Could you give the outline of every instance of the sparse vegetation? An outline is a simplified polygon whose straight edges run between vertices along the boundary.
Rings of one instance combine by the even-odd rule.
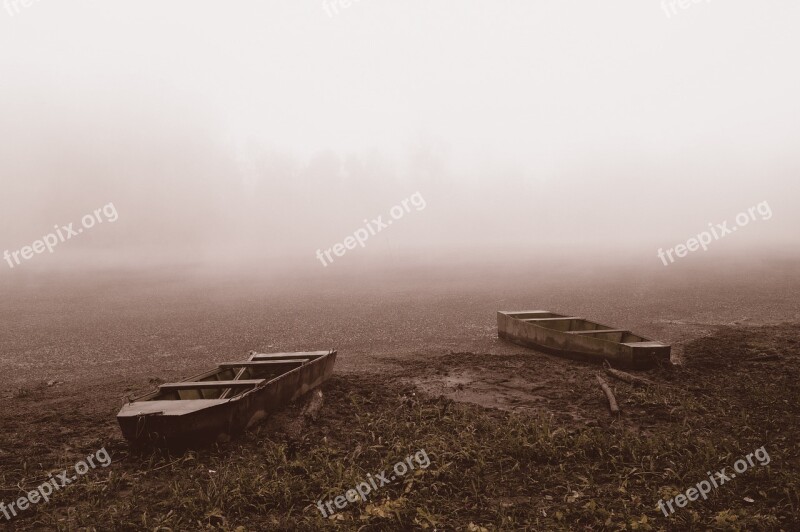
[[[659,384],[642,388],[614,382],[623,415],[617,422],[609,416],[595,424],[569,423],[544,414],[509,413],[422,395],[411,386],[385,384],[393,380],[384,376],[337,376],[325,388],[325,402],[317,422],[297,427],[298,404],[242,438],[221,446],[175,454],[164,451],[133,453],[123,441],[105,442],[114,462],[108,469],[99,470],[13,521],[18,529],[225,530],[392,530],[413,528],[447,530],[794,530],[800,521],[800,432],[796,415],[800,388],[800,329],[796,325],[755,329],[732,329],[687,345],[685,368],[655,370],[646,376]],[[381,489],[367,504],[353,504],[332,519],[324,520],[313,504],[353,487],[370,473],[390,468],[396,461],[423,447],[430,454],[431,466]],[[773,462],[768,467],[756,467],[667,519],[654,507],[659,498],[670,498],[705,477],[705,472],[731,465],[737,458],[765,444]],[[61,463],[26,460],[9,473],[10,460],[4,459],[2,499],[12,501],[22,487],[73,460],[83,449],[45,458],[63,458]],[[778,363],[748,363],[753,352],[771,352],[774,348],[785,357]],[[109,432],[106,424],[94,435],[99,441]],[[93,440],[85,441],[87,450],[97,447]],[[595,388],[597,402],[602,405],[604,398]]]

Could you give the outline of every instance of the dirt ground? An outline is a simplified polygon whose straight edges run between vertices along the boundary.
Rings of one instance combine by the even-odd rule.
[[[797,523],[797,485],[782,480],[800,472],[796,442],[797,386],[800,328],[800,287],[796,268],[782,266],[749,274],[711,272],[665,276],[608,272],[524,283],[522,272],[491,278],[443,273],[425,277],[387,275],[347,280],[264,282],[168,274],[138,277],[99,273],[91,279],[69,276],[1,285],[3,295],[0,373],[0,501],[12,501],[51,472],[65,468],[100,448],[108,449],[115,463],[109,468],[90,472],[75,492],[39,506],[3,526],[13,529],[272,529],[365,528],[378,530],[415,529],[737,529],[792,530]],[[336,377],[323,388],[327,398],[319,422],[297,424],[297,404],[239,442],[193,455],[136,454],[121,438],[114,415],[128,394],[149,389],[156,381],[183,377],[254,349],[265,352],[322,349],[339,349]],[[624,415],[614,422],[594,380],[597,366],[525,350],[496,338],[495,311],[535,308],[573,313],[672,343],[678,367],[647,374],[665,386],[652,394],[614,382]],[[715,503],[667,520],[654,508],[661,489],[691,487],[701,458],[716,470],[736,459],[734,448],[747,452],[759,442],[774,444],[774,476],[754,493],[744,481]],[[420,449],[424,441],[439,460],[431,485],[417,477],[402,492],[387,490],[384,500],[322,521],[308,506],[370,470],[391,465],[396,452]],[[540,464],[543,483],[525,480],[503,493],[470,488],[469,473],[454,477],[441,467],[455,463],[465,471],[475,466],[471,453],[496,453],[535,471],[537,461],[507,438],[518,431],[539,430],[545,418],[552,429],[536,435],[541,457],[553,452],[553,459]],[[611,429],[624,442],[630,435],[633,455],[644,437],[679,440],[683,422],[688,444],[685,458],[671,463],[655,446],[640,451],[651,461],[639,471],[679,471],[669,482],[631,481],[635,498],[620,506],[618,487],[628,485],[613,458],[591,457]],[[268,467],[273,453],[296,461],[311,481],[273,479],[269,502],[257,503],[237,491],[233,501],[213,497],[214,474],[245,459]],[[573,461],[577,469],[607,459],[608,477],[580,488],[562,462]],[[738,431],[749,403],[742,386],[764,395],[760,419],[747,434]],[[582,456],[559,459],[559,428],[570,438],[591,434],[568,445],[589,446]],[[441,431],[446,426],[465,442],[461,452],[451,456]],[[226,492],[246,489],[250,473],[233,469]],[[473,429],[483,425],[503,433],[495,449]],[[786,379],[784,405],[764,390]],[[780,362],[751,363],[746,360],[761,353],[781,355]],[[385,413],[417,404],[417,413],[402,411],[395,425]],[[415,511],[391,505],[399,500],[416,504]],[[725,440],[714,453],[708,449],[716,435]],[[575,494],[589,506],[574,511]],[[346,463],[339,472],[328,471],[337,460]],[[321,440],[329,456],[319,456]]]

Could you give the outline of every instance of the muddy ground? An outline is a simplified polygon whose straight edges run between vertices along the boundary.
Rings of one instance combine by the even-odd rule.
[[[766,269],[662,275],[602,272],[541,280],[542,271],[512,272],[502,276],[388,274],[364,278],[271,282],[242,278],[217,279],[181,274],[40,278],[31,276],[3,286],[0,380],[0,501],[10,502],[48,477],[103,447],[109,451],[113,465],[91,471],[73,485],[7,523],[0,513],[0,525],[12,529],[285,530],[326,528],[379,530],[724,529],[793,530],[798,526],[798,376],[800,348],[800,285],[795,269],[782,265]],[[126,394],[149,389],[155,381],[179,378],[256,349],[264,352],[331,348],[340,352],[335,378],[324,387],[325,401],[316,422],[303,417],[299,403],[243,438],[218,447],[179,454],[132,451],[121,438],[114,417]],[[681,366],[646,372],[657,386],[643,390],[613,381],[624,414],[612,419],[594,378],[598,366],[558,358],[508,344],[496,338],[495,311],[535,307],[585,316],[672,343]],[[317,500],[331,498],[423,447],[431,456],[431,466],[326,520],[313,508]],[[655,506],[764,444],[772,462],[667,518]],[[760,353],[780,356],[767,362],[748,362]]]

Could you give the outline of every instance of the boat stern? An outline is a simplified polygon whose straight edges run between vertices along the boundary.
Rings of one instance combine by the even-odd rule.
[[[655,341],[644,341],[640,342],[635,342],[623,343],[622,345],[630,349],[630,365],[634,368],[641,369],[649,368],[660,363],[669,363],[671,359],[671,346]]]

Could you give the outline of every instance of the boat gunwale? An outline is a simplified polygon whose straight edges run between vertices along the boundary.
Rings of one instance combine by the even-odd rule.
[[[243,392],[223,400],[226,403],[243,398],[264,388],[271,383],[283,378],[293,372],[303,369],[329,357],[337,353],[337,349],[331,349],[327,353],[317,356],[316,358],[280,374],[269,380],[264,379],[263,383],[243,391]],[[149,402],[162,391],[158,386],[156,389],[139,396],[129,399],[126,404],[130,404],[142,402]],[[186,378],[175,382],[176,383],[197,381],[215,374],[225,369],[219,366],[214,369],[210,370]],[[163,399],[161,400],[180,402],[188,399]],[[253,352],[250,359],[254,357],[266,353],[257,353]]]
[[[564,335],[570,335],[570,331],[563,331],[538,325],[534,322],[535,318],[528,318],[522,319],[515,316],[517,314],[529,314],[537,312],[560,315],[556,312],[548,311],[498,311],[498,313],[522,323],[544,330],[560,333]],[[557,320],[561,319],[568,320],[581,320],[587,323],[603,327],[608,327],[610,331],[616,329],[608,325],[581,317],[563,315],[563,317],[545,318],[541,318],[544,320]],[[643,342],[655,342],[661,345],[669,345],[633,332],[629,329],[624,329],[629,333],[641,338]],[[601,342],[605,342],[616,345],[624,345],[631,342],[621,342],[588,336],[590,339]],[[602,333],[603,329],[598,329],[596,333]],[[586,334],[580,336],[586,337]],[[553,350],[560,351],[558,349]]]

